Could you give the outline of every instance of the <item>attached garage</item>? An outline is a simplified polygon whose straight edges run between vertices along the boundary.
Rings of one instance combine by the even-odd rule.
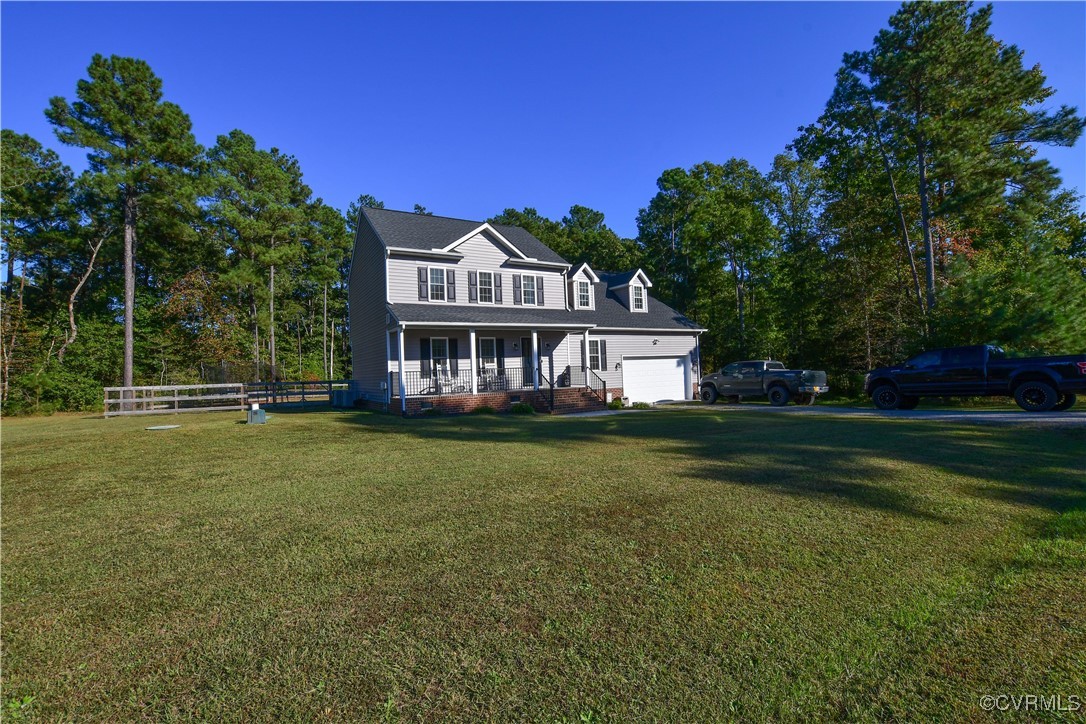
[[[623,395],[633,402],[653,402],[689,399],[691,386],[688,381],[690,377],[689,357],[685,355],[676,357],[629,358],[622,359]]]

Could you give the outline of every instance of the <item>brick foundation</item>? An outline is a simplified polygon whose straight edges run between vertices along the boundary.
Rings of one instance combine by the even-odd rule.
[[[521,402],[529,404],[538,412],[544,413],[548,412],[548,393],[529,390],[516,392],[485,392],[474,395],[411,397],[407,399],[406,416],[411,417],[428,414],[427,409],[440,410],[442,414],[464,414],[481,407],[491,407],[497,412],[509,412],[514,404]],[[393,399],[392,411],[399,411],[400,404],[398,399]]]

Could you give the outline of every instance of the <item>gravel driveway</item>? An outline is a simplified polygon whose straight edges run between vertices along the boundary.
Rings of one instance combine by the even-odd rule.
[[[842,416],[868,418],[883,418],[939,420],[951,422],[1038,425],[1065,427],[1086,427],[1086,404],[1065,412],[1031,413],[1019,410],[968,409],[924,409],[883,411],[872,408],[861,408],[818,405],[809,407],[792,405],[777,407],[761,404],[726,404],[706,405],[701,403],[682,402],[660,405],[671,409],[702,409],[709,408],[745,414],[816,415]]]

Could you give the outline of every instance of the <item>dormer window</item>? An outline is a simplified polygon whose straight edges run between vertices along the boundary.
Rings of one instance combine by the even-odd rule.
[[[645,291],[643,287],[635,285],[631,285],[631,309],[635,312],[642,312],[646,311],[645,300]]]
[[[591,307],[591,287],[589,282],[585,281],[576,281],[576,300],[577,308],[586,309]]]

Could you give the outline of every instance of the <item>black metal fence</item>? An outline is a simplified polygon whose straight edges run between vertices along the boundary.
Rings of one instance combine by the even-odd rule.
[[[424,373],[416,371],[408,371],[403,374],[404,394],[409,397],[418,396],[473,394],[471,370],[459,370],[455,373],[439,371]],[[499,391],[534,389],[534,382],[531,368],[511,367],[503,369],[488,369],[480,370],[476,379],[476,389],[479,393]],[[400,381],[396,372],[389,374],[389,385],[394,397],[400,396]]]

